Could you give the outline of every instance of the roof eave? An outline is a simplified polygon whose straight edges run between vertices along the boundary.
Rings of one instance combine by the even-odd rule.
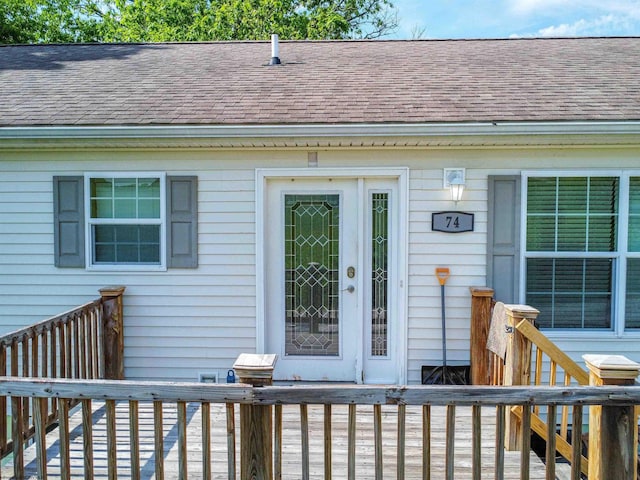
[[[351,146],[373,147],[380,146],[411,147],[446,145],[451,146],[484,146],[618,144],[638,144],[640,140],[640,120],[622,121],[467,122],[453,123],[351,124],[241,125],[166,125],[34,126],[0,127],[0,148],[35,148],[96,146],[127,147],[147,146],[168,147],[268,147]]]

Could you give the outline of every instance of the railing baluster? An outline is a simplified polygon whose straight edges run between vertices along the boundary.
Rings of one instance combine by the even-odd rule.
[[[325,480],[332,480],[332,407],[329,403],[324,406],[324,474]]]
[[[48,345],[48,332],[46,327],[43,327],[40,333],[41,366],[40,376],[44,378],[49,377],[48,371],[49,365],[48,358],[49,360]],[[45,409],[43,413],[45,421],[48,427],[50,417],[49,412],[49,405],[50,401],[47,399],[45,402]]]
[[[57,329],[56,323],[52,323],[50,326],[50,350],[49,348],[50,358],[49,362],[50,364],[50,372],[51,378],[58,378],[57,365],[57,337],[56,333]],[[55,398],[51,398],[51,421],[58,417],[59,413],[58,408],[58,400]]]
[[[85,334],[86,338],[87,358],[87,378],[96,378],[94,371],[94,365],[95,351],[93,347],[93,339],[94,335],[93,324],[93,318],[94,314],[92,309],[88,309],[85,316]]]
[[[61,476],[62,480],[68,480],[71,478],[70,457],[70,441],[69,418],[69,400],[62,398],[59,402],[60,417],[59,421],[60,455],[60,462]]]
[[[236,448],[235,425],[235,411],[233,403],[226,403],[226,414],[227,436],[227,460],[228,480],[236,480]]]
[[[211,480],[211,431],[210,408],[210,402],[203,402],[201,405],[201,417],[202,439],[202,460],[203,472],[202,476],[203,480]]]
[[[42,377],[54,377],[50,371],[51,366],[50,349],[50,332],[51,326],[47,325],[42,328],[41,337],[42,337],[41,342],[42,361],[41,372]]]
[[[472,474],[473,480],[480,480],[482,467],[481,456],[482,449],[481,438],[481,407],[478,405],[473,405],[472,408]]]
[[[406,405],[401,403],[398,407],[398,427],[397,434],[398,438],[397,440],[398,444],[397,451],[397,480],[404,480],[405,476],[405,458],[406,436]]]
[[[72,325],[73,329],[73,344],[72,346],[73,350],[74,378],[78,379],[81,378],[81,365],[80,350],[81,352],[80,344],[81,346],[80,336],[79,332],[80,314],[76,313],[73,317]]]
[[[107,442],[107,454],[108,476],[109,480],[117,480],[117,441],[116,418],[116,405],[114,400],[106,400]]]
[[[454,480],[454,458],[455,436],[455,413],[456,409],[455,405],[450,404],[446,406],[446,437],[445,462],[446,476],[447,480]]]
[[[430,480],[431,476],[431,405],[423,405],[422,409],[422,476],[423,480]]]
[[[187,480],[188,475],[187,472],[187,426],[186,402],[181,401],[177,403],[177,416],[178,438],[178,470],[179,468],[178,476],[179,480]]]
[[[356,452],[356,404],[349,404],[348,409],[348,473],[348,480],[356,480],[356,466],[355,462],[356,458],[355,452]]]
[[[129,400],[129,423],[130,445],[131,480],[140,480],[140,448],[139,425],[139,405],[138,401]]]
[[[521,448],[521,469],[520,480],[529,480],[530,474],[530,459],[531,451],[530,445],[531,429],[531,407],[528,405],[522,405],[522,413]]]
[[[96,339],[97,345],[97,352],[96,356],[98,364],[97,372],[98,378],[106,378],[106,373],[105,358],[106,356],[104,346],[104,325],[102,307],[96,306],[95,311],[95,317],[97,337]]]
[[[84,459],[84,477],[86,480],[93,479],[94,472],[93,453],[93,429],[92,406],[92,402],[89,398],[85,400],[82,400],[82,415],[83,437]]]
[[[69,316],[66,320],[64,324],[65,334],[65,372],[66,378],[73,378],[73,368],[72,345],[72,320]]]
[[[80,378],[84,379],[88,378],[87,369],[87,365],[86,334],[86,328],[87,312],[83,311],[80,315],[78,319],[78,353],[80,361]]]
[[[65,329],[64,322],[60,321],[56,322],[57,338],[57,348],[59,356],[59,360],[58,373],[57,377],[61,378],[65,378],[66,366],[66,350]]]
[[[554,387],[557,383],[557,362],[550,360],[550,368],[549,385]]]
[[[35,329],[31,331],[30,336],[31,343],[30,344],[31,352],[30,350],[31,364],[31,376],[36,378],[40,376],[39,365],[39,336],[35,330]],[[26,378],[30,375],[27,373]]]
[[[34,398],[32,403],[33,405],[33,418],[35,429],[36,459],[38,475],[39,479],[47,479],[47,460],[46,437],[46,424],[47,398]]]
[[[305,404],[300,404],[300,415],[301,435],[302,477],[303,480],[309,480],[310,471],[309,468],[309,439],[308,416],[308,406]]]
[[[505,405],[497,405],[496,410],[495,455],[495,480],[504,480],[505,436],[506,429],[505,425],[506,411]]]
[[[24,334],[21,341],[22,359],[22,377],[29,377],[30,356],[29,339],[30,331]],[[27,439],[30,428],[29,427],[30,410],[31,410],[30,404],[31,400],[29,397],[24,397],[22,403],[23,411],[22,418],[23,422],[20,430],[23,432],[23,441]]]
[[[572,445],[571,474],[571,480],[579,480],[582,478],[581,473],[582,451],[582,427],[583,407],[580,405],[574,405],[573,408],[572,437],[571,441]]]
[[[543,357],[543,353],[542,349],[536,347],[535,372],[534,385],[538,386],[542,384]],[[534,409],[534,413],[539,416],[540,410],[540,406],[535,404]]]
[[[569,407],[565,405],[562,407],[561,422],[561,436],[564,440],[568,440],[569,413]],[[571,384],[571,378],[569,374],[565,372],[564,379],[564,385],[567,386]]]
[[[383,477],[383,465],[382,442],[382,430],[381,407],[380,403],[373,406],[374,439],[374,450],[375,480],[381,480]]]
[[[556,480],[556,464],[555,460],[556,454],[556,413],[557,407],[554,405],[547,405],[547,434],[545,458],[546,458],[546,480]]]
[[[13,451],[14,473],[15,478],[20,479],[25,477],[24,472],[24,464],[23,421],[23,397],[11,397],[12,409],[12,439]]]
[[[282,453],[283,445],[282,430],[283,426],[282,421],[282,405],[275,405],[274,410],[274,480],[280,480],[282,477]]]
[[[157,480],[164,480],[164,448],[163,425],[163,406],[161,401],[153,401],[154,422],[155,468],[155,475]]]
[[[102,356],[101,349],[101,310],[96,304],[92,310],[92,314],[91,318],[93,335],[93,344],[92,349],[94,357],[94,378],[104,378],[103,372],[101,369]]]

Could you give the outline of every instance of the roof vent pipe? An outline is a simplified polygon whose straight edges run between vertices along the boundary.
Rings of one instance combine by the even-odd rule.
[[[281,62],[279,56],[279,44],[278,35],[276,34],[272,34],[271,37],[272,56],[269,65],[277,65],[281,64]]]

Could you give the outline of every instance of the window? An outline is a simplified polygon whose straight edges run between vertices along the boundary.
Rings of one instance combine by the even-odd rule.
[[[626,175],[572,176],[540,176],[531,174],[525,177],[526,201],[524,256],[526,303],[533,305],[541,311],[538,321],[540,328],[569,329],[601,329],[616,330],[640,328],[640,283],[637,279],[640,273],[640,178]],[[626,315],[617,315],[618,310]]]
[[[127,176],[101,176],[91,175],[87,176],[89,196],[88,218],[87,218],[90,259],[90,265],[95,266],[116,265],[163,266],[162,243],[164,224],[164,204],[161,200],[164,196],[164,176],[145,174],[141,176],[133,176],[127,173]]]
[[[162,270],[166,268],[198,268],[198,249],[197,176],[166,176],[162,173],[128,173],[113,174],[88,174],[84,176],[53,176],[54,232],[54,264],[60,268],[79,268],[133,270]]]
[[[629,209],[628,232],[628,245],[629,257],[627,261],[625,312],[626,328],[640,329],[640,177],[631,177],[629,183]]]

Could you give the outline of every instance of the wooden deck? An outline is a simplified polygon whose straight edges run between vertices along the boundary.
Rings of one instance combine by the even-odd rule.
[[[301,457],[300,410],[298,406],[283,406],[283,479],[298,479],[302,478]],[[374,471],[373,410],[372,406],[357,406],[357,421],[356,476],[363,479],[375,478]],[[422,428],[422,411],[420,407],[406,406],[406,446],[405,479],[423,479]],[[212,478],[228,479],[227,430],[225,405],[211,405],[212,463]],[[471,407],[456,408],[455,435],[455,479],[471,479]],[[149,402],[141,402],[139,406],[140,450],[140,479],[155,479],[154,434],[153,405]],[[332,454],[333,464],[332,479],[342,479],[347,477],[347,406],[334,404],[332,414],[333,445]],[[175,404],[165,404],[163,411],[164,457],[164,479],[178,479],[178,443],[177,410]],[[188,477],[194,479],[202,478],[201,416],[200,403],[189,403],[187,407]],[[309,405],[310,479],[324,479],[323,446],[323,405]],[[433,406],[431,410],[431,479],[445,479],[445,407]],[[382,406],[384,471],[384,479],[397,479],[396,445],[397,431],[397,406]],[[94,401],[93,426],[94,478],[107,478],[107,454],[106,415],[104,404]],[[129,413],[127,402],[118,402],[116,411],[117,427],[118,478],[130,478]],[[482,478],[494,479],[495,447],[495,408],[485,407],[482,412]],[[72,478],[85,478],[83,460],[82,412],[76,407],[70,416]],[[60,478],[59,453],[59,428],[47,433],[48,478]],[[520,479],[520,452],[504,452],[504,479]],[[530,453],[530,479],[545,479],[544,465],[536,455]],[[26,478],[36,478],[35,446],[25,449]],[[13,478],[11,460],[2,465],[2,478]],[[239,450],[236,455],[237,477],[240,477]],[[240,434],[238,430],[236,445],[238,451]],[[236,404],[235,413],[238,418],[239,409]],[[235,426],[239,430],[239,417]]]

